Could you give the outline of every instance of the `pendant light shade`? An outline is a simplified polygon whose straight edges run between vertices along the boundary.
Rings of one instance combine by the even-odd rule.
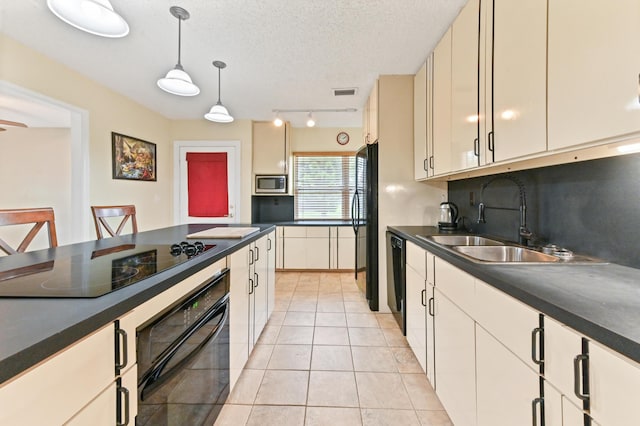
[[[204,118],[210,121],[221,123],[229,123],[234,121],[234,119],[229,113],[226,107],[221,103],[220,96],[221,89],[220,84],[220,77],[221,69],[225,68],[226,64],[221,61],[213,61],[213,65],[218,69],[218,100],[216,104],[212,106],[209,112],[203,116]]]
[[[47,0],[47,4],[52,13],[66,23],[80,30],[99,36],[111,38],[117,38],[126,36],[129,32],[129,27],[127,23],[119,14],[115,12],[112,6],[108,0]]]
[[[199,94],[200,90],[193,82],[190,76],[184,70],[181,64],[181,22],[184,20],[189,19],[190,15],[189,12],[182,8],[177,6],[170,7],[170,13],[177,18],[179,23],[178,42],[178,61],[175,67],[167,73],[165,77],[157,81],[157,85],[163,90],[174,95],[185,96],[194,96]]]

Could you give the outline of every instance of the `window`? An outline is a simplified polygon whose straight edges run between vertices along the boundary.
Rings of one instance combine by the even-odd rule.
[[[350,205],[355,189],[355,153],[294,153],[294,171],[295,220],[308,219],[314,220],[321,219],[350,219]]]

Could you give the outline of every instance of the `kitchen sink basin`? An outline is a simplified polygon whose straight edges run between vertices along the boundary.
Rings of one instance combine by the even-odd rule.
[[[476,261],[492,263],[553,263],[560,262],[559,258],[555,256],[546,254],[522,247],[514,246],[458,246],[452,247],[452,249]]]
[[[417,235],[417,237],[430,240],[436,243],[449,246],[501,246],[505,244],[503,242],[479,236],[467,235],[435,235],[424,237]]]

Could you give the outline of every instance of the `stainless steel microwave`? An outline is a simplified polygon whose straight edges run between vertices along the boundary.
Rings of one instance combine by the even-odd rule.
[[[287,175],[256,175],[255,180],[255,193],[272,194],[278,194],[287,193]]]

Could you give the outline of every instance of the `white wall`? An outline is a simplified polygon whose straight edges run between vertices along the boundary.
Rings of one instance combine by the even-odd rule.
[[[297,152],[355,152],[363,145],[362,138],[362,128],[323,128],[315,127],[311,128],[306,127],[302,128],[291,128],[291,139],[292,153]],[[345,145],[341,145],[337,143],[336,136],[341,131],[347,132],[350,137],[350,141]]]
[[[109,89],[25,46],[5,36],[0,33],[0,80],[73,106],[88,112],[89,168],[89,202],[83,209],[86,213],[87,234],[94,238],[94,233],[89,205],[96,204],[136,204],[140,231],[168,226],[172,220],[172,148],[169,136],[169,121],[132,100]],[[148,182],[113,180],[111,172],[111,131],[136,137],[157,144],[157,182]],[[14,191],[32,190],[26,186]],[[63,234],[67,231],[61,227],[57,231]]]
[[[69,128],[10,128],[0,133],[0,192],[1,196],[0,209],[43,207],[53,207],[55,215],[58,241],[59,245],[68,244],[71,240],[71,218],[70,214],[71,202],[69,189],[71,185],[71,141]],[[0,236],[14,248],[20,243],[32,225],[26,226],[4,227],[0,230]],[[48,248],[47,231],[43,229],[29,247],[31,249]]]

